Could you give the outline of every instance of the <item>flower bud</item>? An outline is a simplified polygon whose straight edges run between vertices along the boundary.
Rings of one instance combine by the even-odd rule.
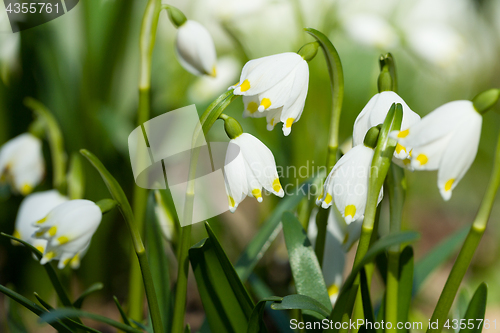
[[[166,9],[168,13],[169,17],[170,20],[175,27],[178,28],[184,24],[187,20],[186,16],[177,8],[169,5]]]
[[[308,62],[310,62],[316,55],[319,47],[319,43],[316,41],[314,42],[308,43],[302,46],[298,52],[297,52],[302,58]]]
[[[238,121],[235,120],[235,119],[224,114],[222,114],[219,118],[224,120],[224,128],[226,132],[226,133],[230,139],[234,139],[240,136],[243,132],[242,128]]]
[[[365,146],[373,149],[376,147],[380,131],[380,125],[370,128],[370,129],[365,136],[364,140],[364,144]]]
[[[500,97],[500,89],[491,89],[480,93],[475,97],[472,100],[475,110],[481,114],[483,114],[493,107],[496,104]]]
[[[211,36],[206,28],[198,22],[190,20],[188,20],[178,27],[176,46],[177,57],[181,65],[189,72],[195,75],[202,75],[204,74],[216,77],[216,52],[214,43]]]

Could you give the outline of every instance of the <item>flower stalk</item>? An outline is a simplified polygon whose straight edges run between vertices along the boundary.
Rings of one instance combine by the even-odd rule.
[[[140,55],[139,80],[138,88],[139,94],[137,121],[138,126],[140,126],[149,119],[150,115],[151,65],[152,67],[152,54],[156,38],[156,34],[159,17],[161,10],[161,0],[149,0],[146,6],[142,21],[139,42]],[[134,259],[135,253],[131,252],[131,266],[129,288],[129,316],[136,320],[142,320],[143,316],[143,291],[141,281],[141,271],[138,262]],[[135,185],[133,196],[133,206],[136,218],[137,228],[142,235],[147,203],[147,190]]]
[[[492,173],[490,180],[489,185],[481,203],[479,210],[451,271],[437,304],[431,319],[431,323],[438,321],[438,328],[433,329],[429,327],[427,333],[439,333],[442,329],[461,283],[467,271],[479,243],[485,231],[491,212],[494,203],[495,197],[500,185],[500,136],[499,136]]]
[[[66,167],[67,157],[64,149],[63,136],[57,122],[46,106],[32,98],[28,97],[24,100],[24,104],[34,112],[38,119],[41,119],[49,142],[53,167],[53,187],[63,194],[66,194]]]
[[[195,179],[197,162],[199,155],[199,146],[197,143],[200,138],[201,133],[207,134],[210,129],[223,112],[236,97],[231,89],[220,96],[213,102],[209,106],[200,117],[200,125],[195,130],[193,135],[190,164],[188,178],[188,184],[186,192],[186,198],[184,207],[183,218],[184,225],[180,231],[179,244],[177,250],[177,256],[178,268],[177,281],[175,290],[174,311],[171,332],[182,332],[184,328],[184,321],[186,309],[187,289],[187,283],[189,268],[189,264],[188,251],[191,245],[191,238],[192,220],[194,197],[194,182],[189,180]]]
[[[163,326],[161,316],[150,267],[148,261],[144,245],[141,238],[141,233],[130,204],[123,190],[117,181],[109,172],[97,157],[85,149],[81,149],[81,154],[86,157],[89,161],[100,174],[110,193],[124,218],[129,230],[132,240],[134,250],[139,262],[141,272],[148,303],[149,310],[153,329],[155,333],[163,332]],[[111,208],[114,202],[108,201],[106,202],[101,202],[101,210]]]
[[[328,175],[337,161],[337,154],[339,143],[339,132],[340,118],[342,107],[344,91],[344,85],[343,70],[339,54],[329,39],[321,32],[312,28],[303,29],[309,34],[314,37],[323,51],[327,65],[330,79],[330,83],[332,94],[332,101],[330,121],[329,136],[327,151],[327,159],[326,163]],[[327,230],[327,222],[328,212],[322,212],[321,209],[317,216],[318,235],[315,248],[315,252],[321,266],[322,261]]]
[[[370,169],[370,175],[368,189],[368,195],[362,229],[360,240],[356,254],[354,266],[359,264],[367,252],[370,245],[375,222],[379,194],[389,169],[394,151],[397,143],[389,137],[389,133],[400,128],[402,120],[403,112],[401,104],[393,104],[387,115],[380,131],[378,140],[374,155]]]

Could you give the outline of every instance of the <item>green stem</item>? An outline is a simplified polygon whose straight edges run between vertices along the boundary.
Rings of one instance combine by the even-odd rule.
[[[139,40],[140,58],[140,68],[138,88],[139,95],[137,121],[137,125],[140,126],[150,119],[150,101],[151,79],[152,55],[155,43],[157,27],[161,8],[161,0],[149,0],[146,6],[142,21]],[[131,253],[131,262],[129,286],[129,316],[133,319],[140,321],[143,319],[143,303],[144,291],[142,287],[140,263],[135,260],[135,251]],[[142,234],[146,210],[148,190],[135,185],[133,196],[133,211],[135,212],[137,227],[141,235]]]
[[[377,213],[377,207],[379,194],[389,169],[396,144],[395,140],[389,138],[389,133],[400,128],[402,117],[402,108],[401,104],[393,104],[386,117],[379,134],[379,137],[370,169],[370,173],[367,200],[360,239],[354,262],[354,266],[359,264],[369,249]]]
[[[331,90],[332,103],[330,120],[329,137],[327,151],[327,159],[326,163],[328,175],[337,161],[337,152],[339,144],[339,127],[344,91],[344,85],[343,70],[340,58],[337,51],[329,39],[321,32],[312,28],[303,29],[312,36],[319,42],[324,54],[329,74]],[[328,214],[322,213],[320,209],[316,219],[318,227],[318,232],[316,240],[315,252],[321,266],[322,261],[327,230],[326,226],[327,222]]]
[[[37,117],[43,121],[45,127],[45,131],[48,139],[51,153],[53,172],[53,187],[63,194],[66,194],[66,163],[67,157],[64,150],[63,137],[61,131],[57,122],[47,107],[40,102],[32,98],[28,97],[24,100],[24,104],[28,107],[33,110]]]
[[[120,185],[104,166],[96,156],[86,150],[81,150],[82,155],[84,155],[100,174],[114,200],[118,203],[118,207],[126,222],[131,236],[134,249],[139,262],[148,303],[154,333],[163,332],[163,328],[159,306],[148,261],[143,243],[141,237],[141,233],[137,225],[132,209],[128,200]]]
[[[232,91],[228,91],[217,98],[205,111],[200,118],[200,123],[201,127],[196,128],[193,135],[190,164],[188,178],[188,184],[182,220],[183,227],[181,227],[179,243],[177,252],[178,270],[177,280],[175,292],[174,311],[172,325],[172,332],[182,332],[184,328],[184,321],[186,308],[187,286],[187,281],[189,269],[189,262],[188,253],[191,243],[191,232],[195,182],[189,180],[195,179],[197,162],[200,148],[198,141],[201,137],[202,133],[206,135],[215,122],[220,116],[225,109],[237,96],[234,96]]]
[[[439,333],[442,329],[447,317],[460,285],[467,271],[479,243],[485,231],[491,212],[494,202],[496,194],[500,185],[500,137],[499,135],[493,169],[488,188],[482,201],[477,215],[473,223],[445,285],[431,319],[431,323],[438,321],[438,328],[434,329],[428,328],[427,333]]]
[[[392,163],[385,183],[385,187],[389,198],[390,208],[390,233],[392,234],[401,232],[402,212],[405,196],[405,183],[404,170],[396,165]],[[402,247],[398,244],[388,249],[388,265],[386,291],[386,322],[392,322],[392,329],[386,331],[397,331],[398,313],[399,276],[399,260]]]
[[[332,92],[332,103],[330,123],[327,157],[327,171],[330,172],[337,160],[337,152],[339,144],[339,128],[344,92],[344,83],[343,70],[340,58],[337,51],[329,39],[324,34],[317,30],[310,28],[306,28],[305,31],[314,37],[320,44],[325,56],[330,79],[330,84]]]

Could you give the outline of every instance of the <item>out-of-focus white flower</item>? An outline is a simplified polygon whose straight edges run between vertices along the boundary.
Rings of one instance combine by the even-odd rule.
[[[333,201],[347,224],[363,218],[367,200],[369,174],[374,153],[374,149],[362,144],[354,147],[341,157],[335,165],[328,176],[324,184],[323,192],[317,200],[316,203],[325,209],[331,206]],[[382,198],[383,191],[381,190],[379,198],[379,203]]]
[[[379,15],[370,13],[359,13],[347,18],[344,22],[344,28],[350,36],[352,38],[362,44],[365,45],[382,49],[392,48],[398,44],[399,39],[395,30],[384,18]]]
[[[460,34],[449,26],[441,23],[433,23],[423,22],[419,25],[414,25],[407,31],[406,38],[408,44],[414,52],[422,58],[431,63],[442,68],[445,68],[456,63],[464,53],[466,44]]]
[[[9,73],[18,66],[19,59],[20,41],[20,33],[12,33],[12,29],[9,20],[3,1],[0,5],[0,75],[2,80],[6,83],[8,83]]]
[[[97,229],[102,219],[102,213],[99,207],[93,202],[88,200],[79,199],[69,201],[58,206],[52,210],[43,218],[32,224],[37,230],[32,236],[39,239],[44,239],[48,241],[43,257],[39,263],[44,264],[54,259],[59,259],[58,267],[62,270],[71,260],[71,267],[76,268],[81,258],[86,251],[93,235]]]
[[[44,161],[42,151],[42,141],[29,133],[24,133],[12,139],[3,145],[0,149],[0,182],[8,182],[18,192],[24,195],[31,193],[34,188],[41,182],[44,174]]]
[[[206,28],[198,22],[190,20],[188,20],[179,27],[177,33],[176,50],[179,61],[184,68],[191,73],[197,75],[202,75],[204,74],[216,77],[216,52],[214,43],[210,34]]]
[[[401,145],[414,147],[411,154],[411,166],[417,170],[438,170],[438,187],[444,200],[449,200],[455,187],[468,170],[475,158],[480,138],[482,123],[482,117],[475,109],[471,101],[461,100],[444,104],[407,129],[391,133],[392,137],[396,138]]]
[[[353,145],[356,146],[362,144],[366,134],[370,128],[383,123],[392,104],[397,103],[401,104],[403,108],[403,117],[401,127],[403,131],[419,121],[420,121],[420,116],[411,110],[405,102],[399,95],[392,91],[384,91],[373,96],[363,109],[356,119],[353,131]],[[403,160],[407,158],[411,148],[398,143],[394,155],[398,158]]]
[[[52,209],[69,200],[68,198],[62,195],[56,190],[50,190],[31,194],[22,200],[16,219],[15,228],[13,236],[27,242],[43,253],[45,249],[47,242],[45,239],[37,239],[32,237],[33,233],[38,229],[33,226],[33,223],[41,219],[49,213]]]
[[[323,274],[331,302],[334,305],[343,282],[343,276],[346,258],[346,254],[352,246],[359,238],[361,233],[362,219],[356,220],[348,224],[344,221],[335,207],[331,207],[329,212],[327,224],[327,229],[322,268]],[[313,247],[315,246],[318,231],[316,223],[316,216],[318,212],[318,208],[314,208],[309,221],[308,231],[307,233]]]
[[[268,130],[272,130],[278,122],[283,122],[283,132],[285,136],[290,134],[292,124],[299,120],[303,110],[308,89],[309,71],[307,62],[297,53],[288,52],[251,60],[244,66],[238,83],[230,88],[234,88],[234,95],[243,95],[244,109],[244,117],[267,117]]]
[[[239,69],[241,65],[235,58],[231,56],[219,58],[217,65],[217,77],[203,76],[198,78],[190,87],[189,92],[190,99],[197,103],[210,101],[221,94],[227,87],[227,86],[236,81]]]
[[[230,212],[234,212],[239,204],[247,196],[254,196],[260,202],[262,202],[262,188],[280,197],[284,197],[284,192],[279,181],[275,160],[273,155],[269,148],[255,137],[247,133],[244,133],[231,140],[227,150],[224,170],[225,172],[226,190],[228,194]]]

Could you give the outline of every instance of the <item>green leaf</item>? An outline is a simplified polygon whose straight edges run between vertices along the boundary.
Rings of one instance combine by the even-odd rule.
[[[191,333],[191,328],[189,324],[186,324],[185,328],[184,333]]]
[[[284,236],[286,245],[288,252],[290,264],[297,292],[302,295],[308,296],[316,300],[330,311],[331,307],[331,303],[319,263],[309,240],[299,220],[290,212],[284,212],[282,219]]]
[[[287,310],[294,309],[307,310],[312,311],[320,315],[324,318],[328,318],[330,310],[322,304],[316,300],[306,295],[295,294],[286,296],[279,301],[275,301],[270,307],[274,310]]]
[[[68,192],[68,197],[73,200],[76,199],[81,199],[84,197],[85,187],[85,179],[84,175],[82,162],[81,157],[77,153],[73,153],[71,156],[68,174],[67,176]]]
[[[67,157],[64,148],[63,137],[57,121],[45,105],[38,101],[30,97],[24,99],[24,104],[28,107],[33,110],[38,119],[42,120],[43,122],[49,143],[52,160],[52,165],[54,170],[53,183],[54,188],[58,189],[62,193],[66,193],[66,163]]]
[[[414,294],[418,292],[426,278],[437,268],[448,260],[453,254],[457,252],[461,245],[464,241],[471,226],[465,226],[449,236],[443,241],[435,247],[422,259],[415,264],[414,281]]]
[[[31,301],[25,297],[9,289],[2,285],[0,285],[0,292],[1,292],[23,306],[35,314],[40,317],[47,312],[41,307],[35,303]],[[58,330],[58,332],[68,333],[72,333],[69,327],[58,321],[54,320],[55,321],[48,323],[53,327]]]
[[[7,297],[5,300],[5,304],[7,312],[7,325],[9,332],[14,333],[28,333],[28,332],[25,326],[22,318],[19,312],[19,307],[20,309],[19,303],[15,302],[12,298]]]
[[[118,310],[122,319],[122,320],[126,325],[131,326],[130,322],[118,300],[119,299],[115,296],[113,296],[113,299]]]
[[[360,285],[363,311],[365,318],[368,322],[375,323],[375,318],[371,301],[370,292],[367,279],[366,270],[363,268],[360,272]],[[366,331],[371,333],[376,331],[373,328],[369,329],[365,327]]]
[[[200,295],[211,331],[219,333],[230,332],[236,332],[247,326],[254,306],[253,302],[231,263],[227,257],[218,240],[207,222],[205,225],[209,237],[201,241],[189,249],[189,259],[191,263]]]
[[[257,303],[252,311],[247,328],[247,333],[263,333],[268,332],[262,318],[267,301],[280,301],[283,299],[280,297],[268,297],[270,298],[265,298],[261,300]]]
[[[257,233],[252,239],[247,247],[235,264],[235,268],[238,275],[242,281],[246,281],[254,268],[272,243],[281,230],[281,221],[283,213],[296,207],[308,192],[308,187],[313,183],[314,177],[301,184],[296,194],[287,195],[284,199],[283,198],[273,211],[271,215],[262,225]]]
[[[351,317],[352,312],[356,299],[358,293],[359,285],[354,283],[350,288],[346,288],[342,293],[340,293],[338,297],[334,307],[330,315],[329,319],[335,323],[340,322]],[[325,332],[338,332],[339,330],[334,328],[330,329]]]
[[[98,282],[93,284],[83,292],[80,296],[73,304],[74,307],[78,309],[80,309],[82,305],[85,298],[92,293],[98,291],[102,290],[104,286],[101,282]]]
[[[459,333],[478,333],[482,332],[482,329],[485,315],[487,299],[488,286],[484,282],[479,285],[470,302],[464,317],[466,323],[468,324],[470,319],[474,324],[474,328],[465,327],[465,329],[461,329]],[[479,324],[480,320],[482,320],[480,326]]]
[[[270,304],[266,302],[265,309],[266,313],[272,320],[277,329],[282,333],[294,332],[290,327],[290,319],[288,315],[284,312],[280,311],[273,311]],[[252,290],[253,294],[259,299],[269,299],[273,297],[273,293],[267,285],[255,274],[251,274],[248,280]]]
[[[354,300],[352,303],[347,301],[353,292],[351,287],[354,285],[357,275],[365,265],[371,262],[381,253],[391,246],[403,243],[415,241],[419,238],[419,234],[417,232],[409,231],[402,231],[404,232],[394,233],[384,237],[375,242],[369,249],[365,255],[360,261],[352,270],[350,274],[344,283],[339,294],[337,301],[330,317],[334,322],[341,321],[343,315],[346,314],[350,315],[352,312],[352,308],[354,305]],[[339,330],[332,330],[333,332],[337,332]]]
[[[409,242],[413,242],[419,238],[419,233],[412,231],[402,231],[402,232],[390,234],[380,239],[373,244],[358,265],[354,267],[350,274],[344,283],[341,291],[350,287],[354,282],[359,271],[367,264],[373,261],[377,255],[381,253],[391,246],[403,243]]]
[[[55,322],[59,320],[67,318],[71,318],[82,317],[91,319],[108,325],[116,328],[125,332],[134,333],[142,333],[142,331],[131,327],[125,324],[118,322],[106,317],[99,315],[76,309],[68,308],[62,308],[46,313],[40,316],[41,320],[51,323]]]
[[[61,283],[58,278],[57,274],[53,267],[49,262],[43,266],[46,271],[49,278],[62,304],[67,307],[72,307],[73,305],[69,299]],[[29,249],[36,257],[38,261],[42,258],[43,254],[30,244],[20,239],[14,237],[10,235],[4,233],[0,233],[1,235],[10,239],[18,242],[22,244]]]
[[[155,212],[155,201],[154,192],[151,191],[149,194],[146,213],[145,228],[145,234],[146,250],[151,269],[156,292],[158,296],[158,300],[161,314],[162,314],[162,321],[166,327],[170,327],[172,315],[172,303],[170,287],[170,283],[169,264],[162,237],[162,232],[158,223]]]
[[[406,246],[403,250],[400,255],[399,264],[399,276],[398,299],[398,322],[407,322],[412,298],[413,282],[413,271],[414,259],[413,248],[410,246]],[[398,330],[400,333],[408,331],[403,328]]]
[[[35,292],[34,295],[42,306],[48,311],[50,311],[54,309],[51,305],[46,302]]]

